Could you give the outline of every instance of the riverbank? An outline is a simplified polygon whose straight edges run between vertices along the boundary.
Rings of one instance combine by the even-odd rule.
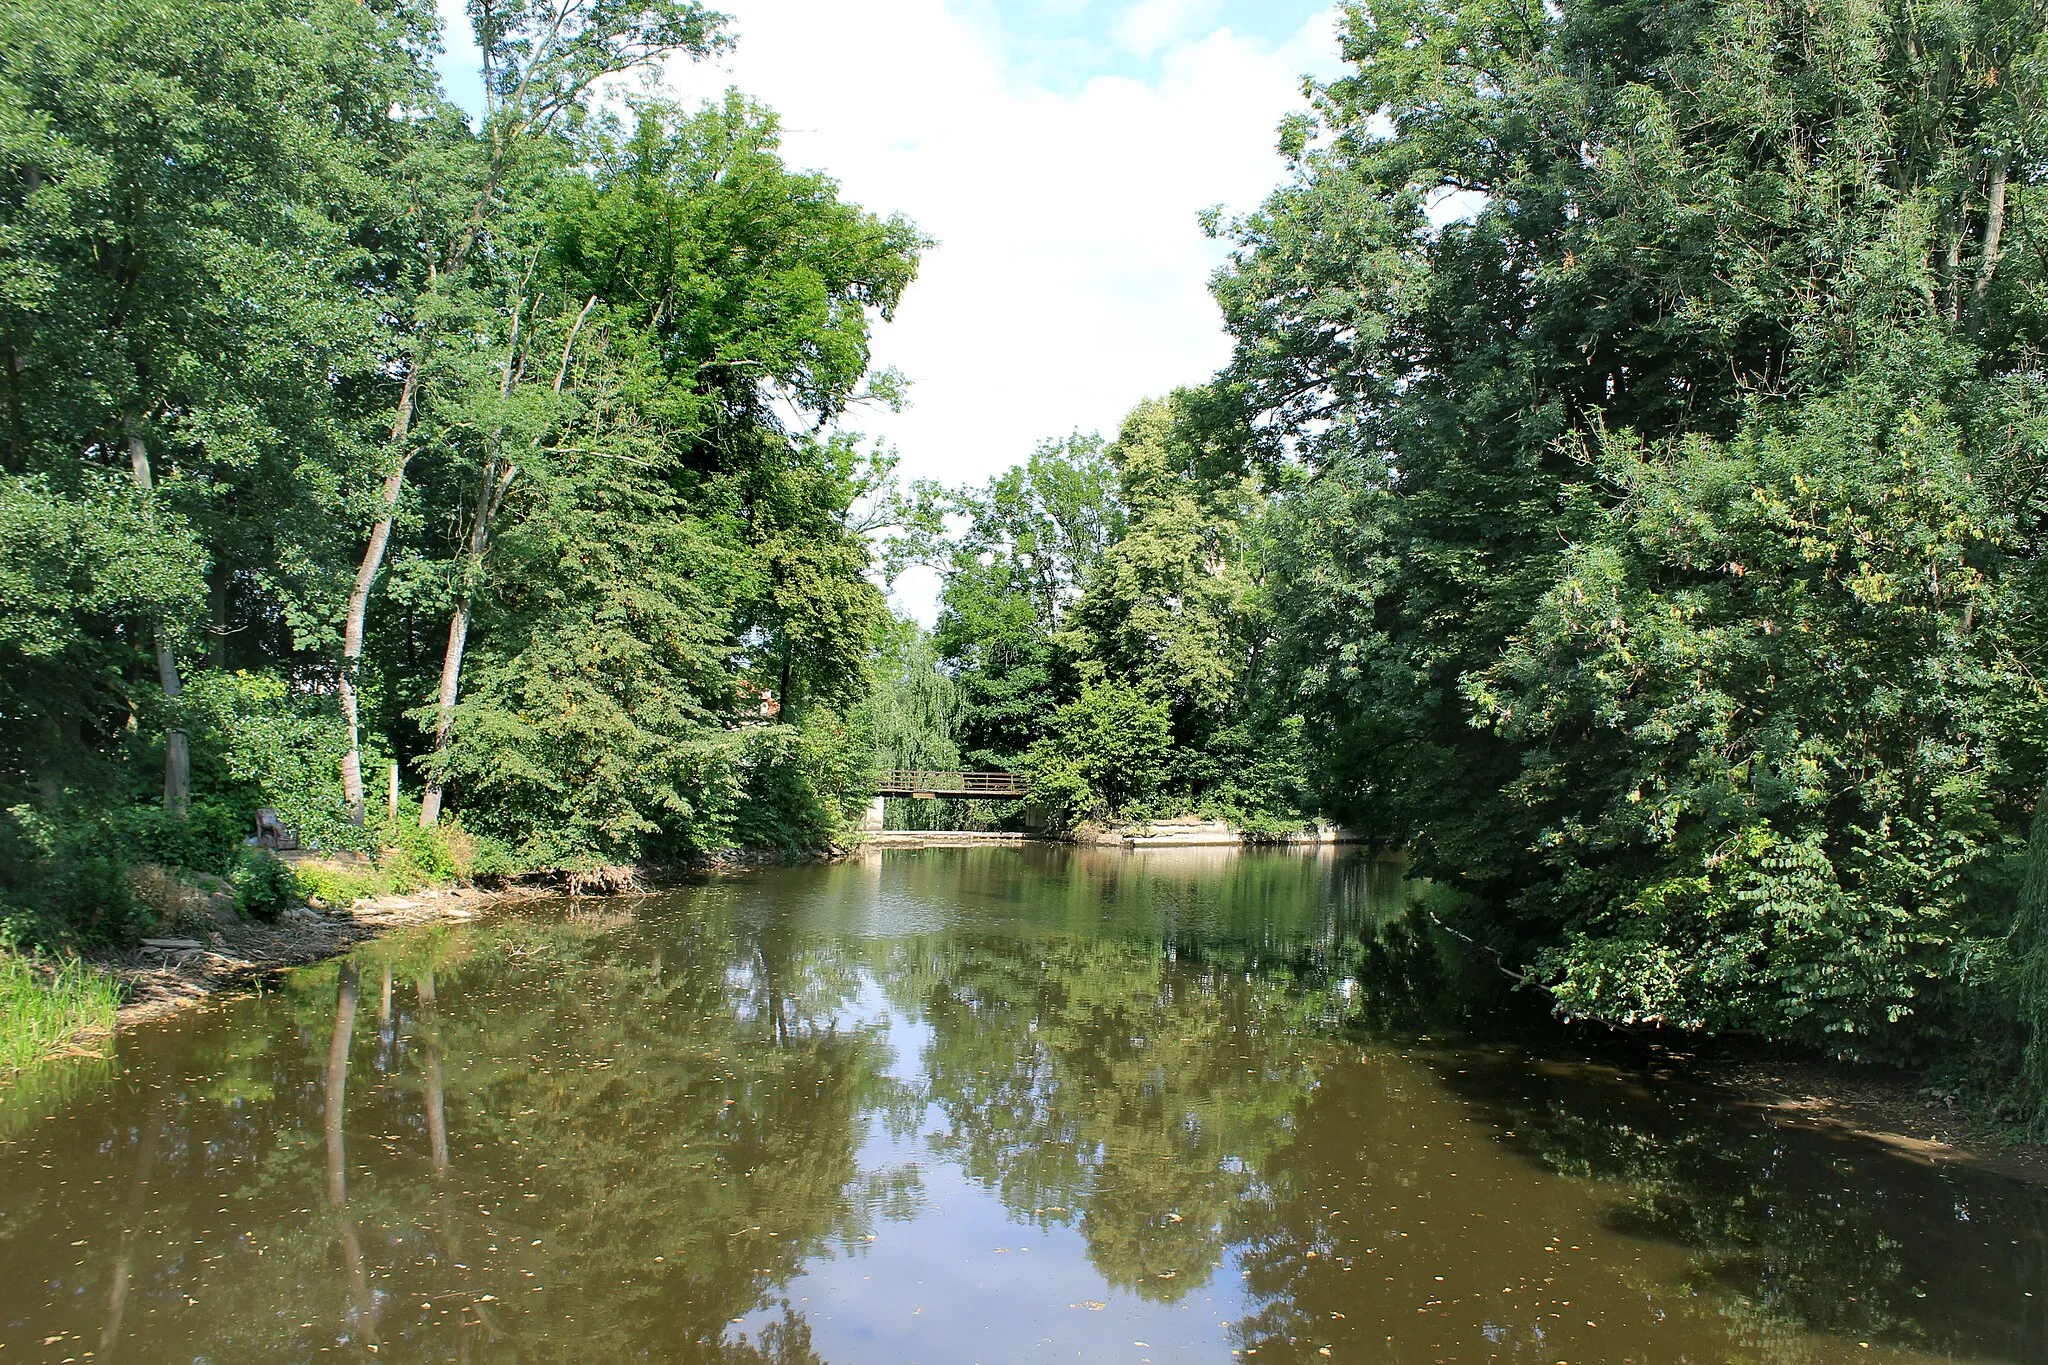
[[[1697,1063],[1699,1074],[1739,1106],[1759,1112],[1775,1124],[1876,1144],[1905,1159],[1932,1166],[1968,1165],[2048,1187],[2048,1146],[2014,1139],[2011,1133],[1985,1121],[1969,1107],[1930,1092],[1915,1075],[1880,1067],[1765,1056],[1703,1059]]]
[[[303,893],[273,921],[245,919],[234,911],[227,897],[187,886],[192,909],[171,928],[123,950],[73,959],[73,970],[92,978],[98,994],[117,993],[118,1007],[93,1011],[92,1021],[65,1028],[22,1029],[22,1053],[0,1068],[0,1086],[26,1065],[53,1058],[100,1055],[106,1041],[120,1030],[242,991],[265,976],[342,954],[359,944],[399,929],[472,920],[488,908],[553,896],[608,896],[641,893],[708,875],[789,861],[783,854],[734,849],[721,856],[680,867],[619,866],[586,873],[534,872],[488,888],[452,880],[377,894],[352,894],[347,888],[379,885],[368,860],[295,859]]]
[[[149,938],[127,952],[94,960],[94,964],[121,985],[124,998],[116,1017],[114,1031],[202,1003],[217,995],[246,989],[252,981],[279,971],[323,960],[397,929],[475,919],[485,907],[549,895],[554,889],[516,886],[495,890],[450,885],[360,900],[346,907],[293,906],[273,922],[244,921],[219,925],[200,937]]]

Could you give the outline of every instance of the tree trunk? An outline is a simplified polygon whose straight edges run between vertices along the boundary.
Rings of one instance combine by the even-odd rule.
[[[360,827],[365,822],[365,795],[360,752],[360,720],[357,675],[363,650],[368,601],[391,536],[409,457],[405,442],[410,430],[422,367],[416,362],[407,372],[390,436],[396,464],[384,481],[381,496],[382,514],[373,528],[349,598],[338,690],[348,732],[348,745],[343,762],[344,795],[352,823]]]
[[[493,434],[491,457],[487,460],[479,486],[477,505],[445,651],[437,700],[436,725],[420,815],[421,828],[432,828],[439,820],[445,788],[438,762],[450,743],[459,691],[459,681],[473,607],[473,592],[488,550],[491,524],[519,470],[515,464],[501,464],[498,454],[503,428]],[[553,391],[558,397],[564,385],[574,342],[597,299],[591,295],[570,329],[553,384]],[[501,401],[509,397],[515,374],[518,316],[515,308],[512,338],[501,382]]]
[[[153,627],[155,653],[160,685],[172,714],[166,734],[164,808],[181,819],[190,811],[190,762],[188,737],[177,716],[181,686],[175,655],[165,624],[160,619]],[[153,471],[138,409],[132,404],[123,410],[123,425],[135,486],[146,495],[153,492]]]
[[[2009,154],[2001,152],[1994,158],[1987,199],[1987,209],[1980,263],[1974,290],[1974,303],[1980,308],[1993,280],[2001,252],[2001,241],[2005,216],[2010,160]]]
[[[516,466],[500,470],[496,458],[485,463],[457,600],[451,619],[441,672],[432,755],[438,761],[451,741],[455,710],[459,695],[459,679],[473,607],[473,586],[488,548],[490,520],[517,472]],[[443,801],[444,782],[437,763],[429,761],[419,823],[424,829],[436,825]]]

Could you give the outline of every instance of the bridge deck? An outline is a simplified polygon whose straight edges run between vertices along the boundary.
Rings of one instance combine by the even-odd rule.
[[[878,774],[877,794],[888,796],[1018,798],[1028,794],[1024,782],[1017,774],[997,771],[982,772],[918,770],[897,770]]]

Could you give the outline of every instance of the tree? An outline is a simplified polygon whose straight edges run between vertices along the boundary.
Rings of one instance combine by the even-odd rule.
[[[1115,475],[1098,437],[1077,435],[1042,443],[1024,463],[991,480],[985,488],[938,496],[946,515],[967,519],[962,534],[928,549],[946,565],[935,639],[944,658],[962,682],[961,739],[965,756],[977,765],[1002,766],[1016,760],[1042,732],[1047,717],[1073,687],[1068,660],[1056,634],[1109,545],[1121,534],[1123,513],[1115,495]]]
[[[486,107],[476,139],[455,138],[449,146],[428,145],[403,168],[430,230],[414,234],[410,251],[395,265],[401,280],[390,306],[402,320],[387,366],[398,378],[372,526],[348,599],[337,685],[349,738],[343,774],[346,799],[360,824],[364,802],[358,684],[369,599],[387,552],[413,451],[413,426],[422,404],[434,397],[424,384],[460,332],[456,325],[476,303],[461,297],[464,288],[500,282],[521,258],[495,236],[508,216],[524,206],[515,183],[561,155],[560,137],[584,118],[591,91],[609,78],[649,66],[676,52],[699,57],[725,46],[720,17],[694,0],[574,0],[559,5],[531,0],[471,0],[467,9],[482,59]],[[498,478],[495,451],[486,463],[477,524],[486,528]],[[446,671],[457,674],[467,634],[451,626]],[[517,353],[517,335],[510,328],[505,348]],[[524,295],[514,292],[512,317],[516,320]],[[507,396],[515,359],[505,361]]]
[[[1246,525],[1258,514],[1259,496],[1240,463],[1244,446],[1231,431],[1204,430],[1224,405],[1213,396],[1184,390],[1165,401],[1146,401],[1133,410],[1108,455],[1116,470],[1122,526],[1089,575],[1069,624],[1083,676],[1116,677],[1170,702],[1178,744],[1197,749],[1245,698],[1245,686],[1262,642],[1263,624],[1250,619],[1257,570]]]
[[[1756,1028],[1853,1052],[1902,1055],[1965,1004],[1954,988],[2006,922],[2000,865],[2038,771],[2038,697],[2025,678],[2039,642],[2023,608],[2038,555],[2027,450],[2045,323],[2014,205],[2040,180],[2040,6],[1734,3],[1684,11],[1495,0],[1389,0],[1348,8],[1342,40],[1355,72],[1323,88],[1282,137],[1293,175],[1261,211],[1230,227],[1237,251],[1215,288],[1239,343],[1232,367],[1291,508],[1281,512],[1280,654],[1299,662],[1326,795],[1346,817],[1414,845],[1421,870],[1479,893],[1496,911],[1478,930],[1533,969],[1569,1015]]]
[[[1123,682],[1084,683],[1077,698],[1053,711],[1043,736],[1026,752],[1022,765],[1034,799],[1074,821],[1140,814],[1167,787],[1173,743],[1167,703]]]
[[[8,354],[7,470],[44,473],[69,492],[105,466],[124,469],[151,512],[132,529],[176,544],[189,521],[217,519],[221,505],[263,483],[287,450],[316,461],[331,457],[339,437],[324,402],[330,374],[356,369],[354,349],[372,313],[349,295],[349,216],[364,207],[363,173],[376,166],[388,143],[391,110],[418,95],[424,30],[413,12],[325,2],[300,8],[259,0],[217,5],[17,3],[0,7],[0,41],[11,55],[0,81],[0,237],[9,263],[0,295]],[[190,753],[179,713],[180,655],[197,620],[161,615],[148,622],[149,650],[163,707],[166,807],[181,813],[190,801]]]

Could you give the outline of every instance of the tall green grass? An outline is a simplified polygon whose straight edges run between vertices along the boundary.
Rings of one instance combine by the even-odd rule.
[[[116,982],[74,958],[50,960],[0,950],[0,1075],[21,1069],[54,1053],[84,1028],[112,1028],[121,996]]]

